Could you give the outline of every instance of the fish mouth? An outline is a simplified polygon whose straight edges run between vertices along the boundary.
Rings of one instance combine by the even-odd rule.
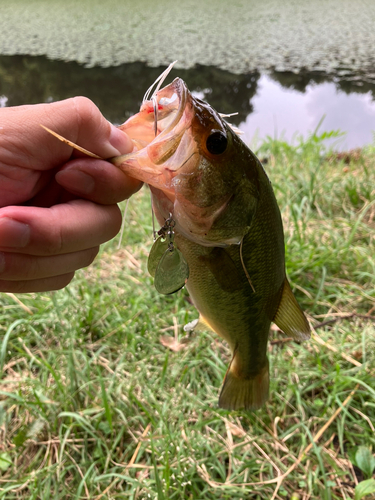
[[[193,153],[195,142],[185,133],[190,126],[194,112],[191,103],[191,95],[182,79],[176,78],[172,83],[154,93],[150,99],[145,99],[142,104],[139,113],[128,119],[120,128],[133,140],[134,150],[129,154],[111,158],[111,162],[129,175],[158,189],[162,190],[171,197],[173,190],[171,182],[177,171]]]
[[[154,123],[155,137],[166,134],[175,128],[181,119],[185,109],[188,94],[188,90],[183,80],[177,77],[171,84],[160,90],[151,98],[153,105]],[[150,113],[150,101],[147,100],[142,103],[141,110]]]

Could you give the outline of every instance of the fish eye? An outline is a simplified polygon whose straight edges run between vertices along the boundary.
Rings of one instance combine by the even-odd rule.
[[[222,131],[216,130],[212,130],[211,134],[208,137],[206,141],[206,147],[210,154],[218,155],[224,153],[227,147],[228,141],[227,137]]]

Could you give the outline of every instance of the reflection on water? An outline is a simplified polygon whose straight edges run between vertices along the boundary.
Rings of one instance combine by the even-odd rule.
[[[208,101],[214,108],[223,113],[239,112],[231,120],[245,132],[244,139],[249,143],[257,134],[261,139],[267,135],[279,137],[283,136],[290,140],[295,133],[306,134],[314,129],[325,114],[321,130],[340,129],[348,133],[341,147],[350,148],[363,145],[372,141],[372,133],[375,129],[375,85],[359,81],[348,81],[319,73],[301,73],[297,75],[290,73],[274,73],[269,76],[261,75],[257,72],[243,75],[235,75],[214,67],[201,66],[188,70],[172,70],[167,82],[178,76],[185,80],[190,89]],[[129,116],[137,112],[144,92],[157,77],[163,68],[151,68],[142,63],[132,63],[110,68],[85,68],[74,62],[51,61],[43,57],[19,56],[0,56],[0,105],[10,106],[54,101],[77,95],[85,95],[94,101],[108,119],[115,123],[121,123]]]
[[[366,93],[353,92],[348,94],[341,90],[332,82],[308,84],[303,93],[292,89],[286,89],[266,75],[262,75],[258,81],[258,90],[252,101],[254,109],[253,113],[248,115],[245,121],[238,125],[245,132],[244,137],[245,142],[253,142],[255,130],[260,139],[268,135],[275,138],[284,138],[289,142],[297,135],[307,136],[309,132],[314,131],[321,121],[319,132],[329,131],[339,129],[347,133],[339,140],[334,139],[338,149],[349,149],[364,145],[372,142],[375,129],[375,105],[374,96],[369,89]]]
[[[0,56],[0,95],[8,97],[7,106],[29,103],[49,102],[77,95],[85,95],[94,101],[108,119],[115,123],[121,123],[129,116],[138,111],[144,93],[165,68],[151,68],[142,63],[132,63],[114,67],[104,68],[100,67],[86,68],[74,62],[51,61],[43,57],[19,56]],[[204,97],[217,109],[224,113],[228,113],[234,110],[239,112],[238,120],[243,121],[252,110],[250,100],[256,91],[259,74],[236,75],[213,67],[199,67],[193,70],[173,70],[166,81],[167,83],[178,76],[186,81],[190,89],[203,92]]]

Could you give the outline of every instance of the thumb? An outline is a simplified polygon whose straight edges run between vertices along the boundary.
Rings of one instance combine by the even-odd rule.
[[[30,170],[45,171],[63,164],[72,158],[73,151],[71,147],[55,138],[40,127],[43,125],[72,142],[106,159],[118,155],[133,151],[133,143],[126,134],[112,125],[101,113],[95,104],[86,97],[75,97],[69,99],[48,104],[41,104],[6,108],[2,109],[2,119],[3,137],[6,142],[6,146],[2,153],[2,160],[7,163]],[[74,152],[74,157],[78,156]]]
[[[65,123],[61,123],[62,127],[67,129],[68,137],[60,132],[59,133],[73,142],[105,159],[110,157],[128,153],[132,151],[134,146],[128,135],[107,121],[95,104],[87,98],[83,97],[75,97],[55,104],[63,106],[61,110],[66,117]],[[74,138],[71,140],[72,134]]]
[[[120,202],[135,193],[142,186],[140,182],[127,176],[119,169],[110,163],[89,158],[81,153],[74,151],[73,160],[67,162],[61,170],[55,176],[56,181],[67,190],[74,194],[101,204],[111,204]],[[61,127],[66,128],[70,116],[71,128],[66,130],[66,136],[63,132],[56,130],[59,134],[104,159],[131,152],[134,147],[133,143],[127,135],[107,121],[96,106],[88,98],[78,97],[57,103],[63,106],[61,111],[67,114],[67,120],[61,122]]]

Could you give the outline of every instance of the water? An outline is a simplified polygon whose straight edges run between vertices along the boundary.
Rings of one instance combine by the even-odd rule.
[[[246,117],[246,121],[239,123],[239,128],[245,132],[244,136],[245,142],[254,142],[254,130],[261,140],[266,136],[282,139],[292,142],[302,135],[306,137],[319,126],[319,132],[338,130],[345,132],[341,139],[333,142],[335,149],[346,150],[362,146],[373,142],[375,130],[375,97],[374,88],[361,94],[356,86],[349,94],[340,89],[334,82],[309,83],[303,91],[284,87],[269,76],[263,75],[258,81],[258,90],[252,100],[254,111]]]
[[[198,66],[187,70],[172,70],[169,81],[178,76],[185,80],[190,90],[207,101],[218,111],[224,113],[238,112],[237,116],[229,119],[243,131],[245,142],[252,143],[267,136],[283,138],[291,142],[297,133],[306,136],[324,119],[320,127],[321,132],[339,129],[347,133],[336,147],[341,150],[359,147],[372,142],[375,125],[375,85],[359,78],[327,75],[321,72],[301,72],[297,75],[291,72],[272,72],[264,75],[256,71],[240,75],[209,66]],[[85,95],[94,101],[109,120],[118,124],[137,112],[144,92],[165,67],[151,68],[143,63],[132,63],[106,68],[100,67],[86,68],[75,62],[52,61],[43,56],[20,56],[0,56],[0,107],[55,101],[78,95]]]
[[[206,0],[136,0],[0,0],[0,54],[6,55],[25,54],[46,56],[54,60],[75,61],[90,66],[112,67],[124,63],[144,61],[153,66],[165,66],[177,59],[180,68],[192,68],[197,64],[214,66],[237,74],[257,70],[299,71],[303,68],[329,73],[342,72],[360,74],[374,82],[375,48],[375,1],[333,0]]]

